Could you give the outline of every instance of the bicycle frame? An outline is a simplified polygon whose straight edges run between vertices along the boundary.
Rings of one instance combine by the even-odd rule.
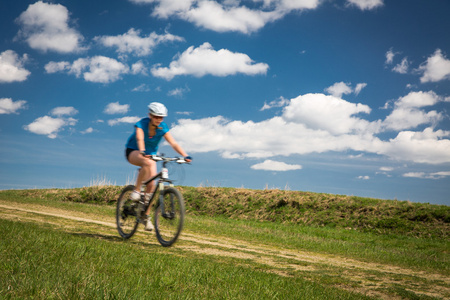
[[[141,200],[143,200],[145,204],[146,203],[144,206],[144,211],[148,211],[146,210],[151,206],[156,195],[158,191],[160,191],[159,204],[161,207],[162,213],[164,217],[169,217],[165,211],[163,196],[161,193],[164,189],[164,184],[165,182],[169,183],[169,185],[173,186],[173,181],[168,178],[168,175],[166,176],[163,175],[163,172],[167,172],[166,165],[169,161],[167,160],[163,160],[163,164],[162,169],[159,173],[147,180],[141,184],[146,185],[152,181],[157,179],[159,178],[152,196],[149,200],[147,204],[143,195]]]

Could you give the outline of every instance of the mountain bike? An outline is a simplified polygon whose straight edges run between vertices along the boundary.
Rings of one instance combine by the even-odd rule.
[[[153,180],[158,180],[155,191],[150,199],[146,199],[144,193],[141,193],[141,198],[137,201],[130,198],[131,193],[135,190],[135,185],[127,185],[122,191],[117,201],[116,214],[116,223],[119,234],[125,239],[131,238],[137,230],[139,224],[145,224],[146,220],[145,213],[157,198],[154,216],[154,226],[157,239],[162,246],[168,247],[175,243],[179,236],[183,227],[185,211],[184,202],[182,195],[173,185],[173,181],[169,179],[169,173],[166,164],[174,162],[180,164],[189,163],[183,158],[152,155],[149,159],[162,162],[161,172],[144,182],[143,187]]]

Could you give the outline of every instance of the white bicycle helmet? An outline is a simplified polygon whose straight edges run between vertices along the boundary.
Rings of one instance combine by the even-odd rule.
[[[166,107],[161,103],[157,102],[153,102],[148,105],[149,111],[150,114],[155,116],[166,117],[168,113],[168,111]]]

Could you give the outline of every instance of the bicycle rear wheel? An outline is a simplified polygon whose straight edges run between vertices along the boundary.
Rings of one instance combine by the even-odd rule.
[[[178,238],[183,227],[185,210],[183,197],[179,191],[172,187],[169,187],[160,192],[163,198],[163,208],[160,200],[155,211],[155,217],[154,219],[156,236],[161,245],[165,247],[171,246]]]
[[[117,202],[116,213],[116,220],[117,228],[119,233],[123,238],[127,239],[133,236],[137,229],[139,223],[138,212],[139,214],[138,206],[138,202],[130,199],[130,195],[134,190],[134,185],[129,185],[123,189],[119,197]]]

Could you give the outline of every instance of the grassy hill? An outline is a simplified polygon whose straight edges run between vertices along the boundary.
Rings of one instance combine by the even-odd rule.
[[[415,203],[408,201],[384,200],[351,196],[296,191],[270,190],[255,190],[236,188],[199,187],[182,187],[178,187],[184,196],[188,213],[192,214],[210,216],[221,216],[238,220],[268,221],[277,223],[307,225],[312,226],[350,229],[368,232],[387,234],[392,233],[420,237],[448,238],[450,230],[450,206],[425,203]],[[96,186],[75,189],[27,190],[13,192],[23,196],[44,197],[56,197],[61,200],[88,203],[112,203],[116,201],[122,187],[112,186]]]

